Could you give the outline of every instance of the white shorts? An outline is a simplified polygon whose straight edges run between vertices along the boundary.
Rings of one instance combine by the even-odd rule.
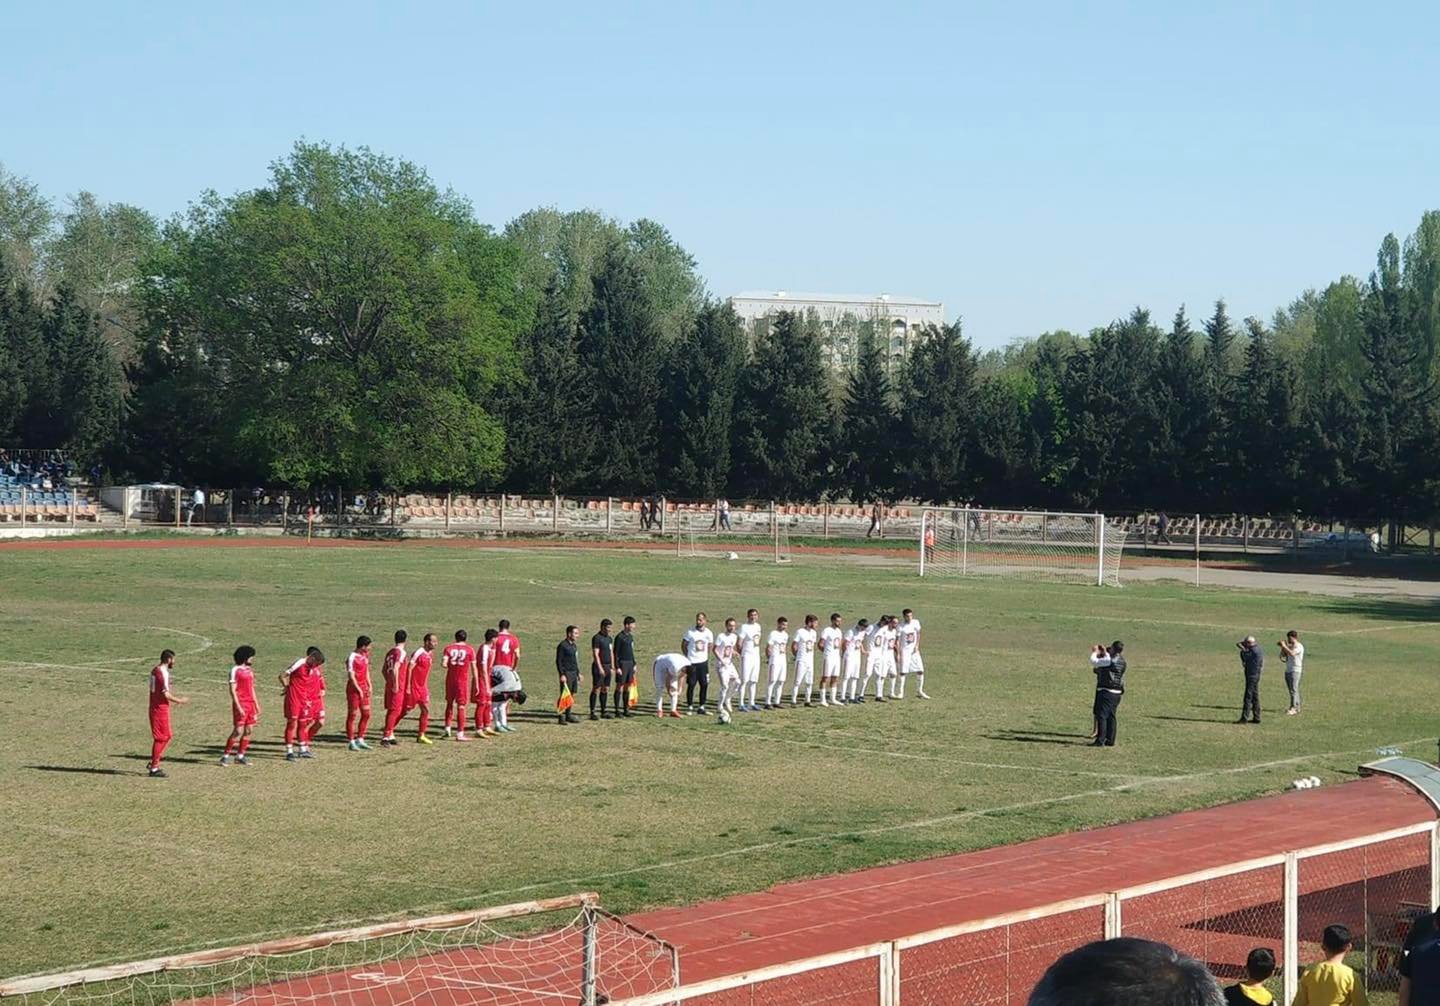
[[[813,659],[809,660],[798,660],[796,666],[796,685],[808,685],[813,684],[814,678],[814,664]]]
[[[737,685],[740,681],[740,676],[734,667],[732,663],[721,663],[717,668],[717,673],[720,681],[723,686],[732,686]]]
[[[787,659],[783,656],[777,661],[773,661],[769,664],[768,673],[768,679],[770,683],[778,682],[783,684],[787,678],[788,672]]]
[[[878,655],[870,658],[866,671],[867,676],[873,676],[879,678],[886,677],[885,664],[882,656]]]
[[[848,680],[860,678],[861,661],[860,654],[856,652],[845,660],[844,676]]]
[[[759,681],[760,664],[758,654],[752,652],[742,655],[741,676],[744,683],[754,683]]]
[[[882,658],[882,669],[880,676],[894,677],[897,673],[896,663],[896,659],[893,652],[887,651]]]
[[[672,690],[678,690],[680,678],[678,674],[672,677],[662,668],[656,667],[654,671],[654,678],[657,695],[662,696],[668,696]]]
[[[902,671],[903,674],[924,674],[924,668],[923,661],[920,652],[910,652],[905,659],[905,665]]]
[[[839,677],[840,672],[840,655],[838,651],[832,651],[824,654],[824,661],[822,677],[827,679]]]

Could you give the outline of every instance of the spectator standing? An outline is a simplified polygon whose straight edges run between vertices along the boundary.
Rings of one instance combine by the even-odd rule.
[[[187,526],[190,526],[198,513],[203,524],[204,521],[204,511],[206,503],[206,495],[200,487],[196,487],[193,491],[190,510],[187,516]]]
[[[1096,692],[1094,706],[1094,715],[1096,734],[1091,746],[1115,746],[1117,730],[1117,712],[1124,690],[1123,680],[1127,665],[1123,655],[1123,641],[1115,640],[1108,649],[1100,644],[1095,644],[1090,658],[1096,678]]]
[[[1260,714],[1259,685],[1263,668],[1264,658],[1262,650],[1257,646],[1255,636],[1248,636],[1237,644],[1244,677],[1244,691],[1241,716],[1236,722],[1257,724],[1261,723]]]
[[[1252,949],[1248,954],[1246,964],[1246,976],[1237,983],[1224,989],[1225,1006],[1269,1006],[1275,1001],[1273,995],[1262,984],[1272,977],[1275,971],[1275,959],[1273,951],[1264,947]]]
[[[1440,930],[1434,913],[1426,913],[1415,920],[1405,941],[1403,954],[1398,967],[1400,978],[1398,1006],[1440,1006]]]
[[[871,537],[878,531],[881,537],[883,537],[883,526],[884,508],[881,503],[875,502],[872,506],[870,512],[870,524],[866,534],[867,539]]]
[[[1157,516],[1157,543],[1171,544],[1173,543],[1168,534],[1169,520],[1168,515],[1162,511]]]
[[[1285,681],[1289,693],[1290,705],[1286,715],[1296,715],[1300,712],[1301,702],[1301,679],[1305,649],[1296,630],[1290,630],[1278,644],[1282,658],[1285,663]]]
[[[728,531],[732,529],[730,517],[730,506],[727,499],[722,498],[718,501],[717,508],[717,519],[719,529]]]
[[[562,696],[567,688],[572,698],[578,691],[579,679],[577,643],[579,632],[578,626],[570,625],[566,629],[565,636],[556,647],[555,659],[559,688]],[[561,711],[557,706],[557,718],[560,725],[579,722],[578,718],[574,715],[573,707],[567,707]]]
[[[1363,985],[1352,968],[1344,963],[1344,958],[1353,948],[1353,935],[1347,926],[1336,924],[1325,928],[1321,940],[1326,959],[1308,969],[1301,978],[1292,1006],[1368,1006],[1368,999]]]
[[[1030,994],[1027,1006],[1224,1006],[1224,999],[1216,981],[1203,964],[1165,944],[1142,939],[1118,938],[1094,942],[1067,953],[1050,966]]]

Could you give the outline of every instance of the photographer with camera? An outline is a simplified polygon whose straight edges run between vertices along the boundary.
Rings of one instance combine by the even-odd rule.
[[[1108,649],[1102,644],[1094,644],[1089,658],[1096,677],[1096,690],[1093,711],[1096,729],[1096,735],[1090,746],[1115,746],[1117,730],[1117,711],[1124,692],[1123,680],[1127,665],[1123,653],[1123,641],[1115,640]]]
[[[1252,635],[1237,643],[1244,679],[1244,694],[1242,704],[1242,713],[1236,724],[1250,723],[1259,725],[1260,715],[1259,684],[1264,662],[1263,652]]]

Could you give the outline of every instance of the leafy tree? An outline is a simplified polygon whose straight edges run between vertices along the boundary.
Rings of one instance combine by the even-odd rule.
[[[594,485],[601,491],[624,493],[656,485],[662,362],[659,329],[637,265],[622,247],[612,247],[594,280],[594,294],[579,323],[578,347],[586,379],[594,396],[594,413],[576,418],[590,421],[603,437],[604,462],[598,468]]]
[[[895,460],[899,454],[896,438],[897,424],[884,350],[877,343],[873,328],[867,328],[860,333],[855,362],[849,374],[844,398],[837,458],[837,475],[840,490],[851,499],[862,502],[893,497],[896,486]]]
[[[716,498],[725,491],[730,475],[732,427],[740,374],[745,363],[746,349],[741,322],[727,303],[712,301],[704,306],[686,334],[668,349],[664,380],[662,465],[665,481],[679,493],[706,498]]]
[[[109,467],[120,476],[136,480],[195,481],[212,485],[241,485],[256,478],[255,469],[233,445],[234,427],[224,419],[223,388],[213,368],[208,366],[196,333],[182,326],[155,326],[147,329],[124,369],[131,389],[122,417],[120,446]]]
[[[155,219],[144,210],[123,204],[102,204],[92,193],[82,192],[71,200],[69,210],[60,218],[60,230],[49,247],[50,268],[60,282],[70,286],[75,298],[87,312],[98,315],[104,336],[112,345],[128,351],[132,344],[132,334],[140,325],[138,289],[142,279],[141,266],[153,253],[160,233]]]
[[[27,179],[8,172],[0,163],[0,271],[12,288],[23,284],[40,293],[39,299],[44,300],[48,294],[45,266],[45,251],[54,220],[54,208],[40,192],[38,187]]]
[[[975,451],[977,360],[971,345],[963,336],[960,322],[926,330],[907,363],[899,390],[900,404],[897,439],[903,464],[903,482],[905,493],[932,502],[956,502],[970,498],[976,489],[972,458]]]
[[[833,407],[826,391],[818,326],[792,312],[781,312],[758,338],[751,359],[741,374],[737,417],[734,425],[736,470],[734,494],[752,498],[786,500],[815,498],[828,483],[829,443],[834,431]]]

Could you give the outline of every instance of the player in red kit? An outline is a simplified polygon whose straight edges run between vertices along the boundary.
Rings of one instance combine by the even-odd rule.
[[[354,651],[347,657],[346,675],[346,692],[347,706],[346,733],[349,750],[369,750],[364,738],[371,716],[371,686],[369,672],[369,658],[372,642],[369,636],[362,635],[357,638]]]
[[[314,666],[307,680],[310,692],[311,710],[311,719],[304,737],[307,748],[315,739],[324,724],[325,714],[326,681],[323,663]]]
[[[401,629],[394,633],[394,645],[387,653],[382,666],[382,675],[385,683],[384,704],[386,714],[384,731],[381,742],[382,746],[395,746],[394,731],[405,710],[405,703],[408,690],[408,662],[405,644],[408,638],[406,631]]]
[[[498,628],[493,644],[492,661],[492,671],[504,677],[507,682],[512,680],[518,682],[518,664],[520,653],[520,642],[516,636],[510,632],[510,623],[508,619],[502,619],[497,622]],[[511,733],[516,729],[509,725],[508,718],[509,700],[502,703],[498,720],[501,729]]]
[[[454,641],[443,650],[442,657],[446,675],[445,682],[446,699],[445,722],[445,736],[452,737],[452,723],[455,727],[454,738],[459,741],[468,741],[465,725],[470,697],[471,686],[475,672],[476,652],[468,642],[467,632],[462,629],[455,632]]]
[[[234,760],[241,765],[248,765],[247,753],[254,727],[258,724],[260,709],[255,689],[252,662],[256,654],[254,647],[242,644],[233,654],[233,664],[229,677],[229,689],[232,702],[232,715],[233,729],[225,744],[220,764],[227,767],[230,763],[232,751],[238,751]]]
[[[163,778],[167,775],[160,767],[161,758],[173,735],[170,720],[170,704],[186,704],[188,700],[173,693],[171,676],[175,661],[175,652],[165,648],[160,657],[160,662],[150,671],[149,684],[148,711],[152,737],[152,751],[147,774],[152,778]]]
[[[323,666],[324,656],[318,647],[308,647],[306,656],[296,661],[278,676],[283,688],[286,721],[285,738],[287,761],[313,757],[309,744],[310,730],[314,721],[314,705],[318,691],[315,679],[317,667]]]
[[[408,695],[404,708],[404,714],[412,708],[419,708],[418,736],[417,740],[424,745],[433,743],[427,735],[429,720],[429,703],[430,699],[428,678],[432,667],[433,655],[437,640],[433,633],[426,633],[422,640],[422,647],[413,653],[409,667]]]
[[[486,630],[483,643],[478,654],[471,690],[475,705],[474,714],[474,722],[477,733],[482,736],[496,736],[504,728],[500,726],[496,710],[492,700],[492,681],[491,674],[493,666],[494,640],[498,634],[494,628]]]

